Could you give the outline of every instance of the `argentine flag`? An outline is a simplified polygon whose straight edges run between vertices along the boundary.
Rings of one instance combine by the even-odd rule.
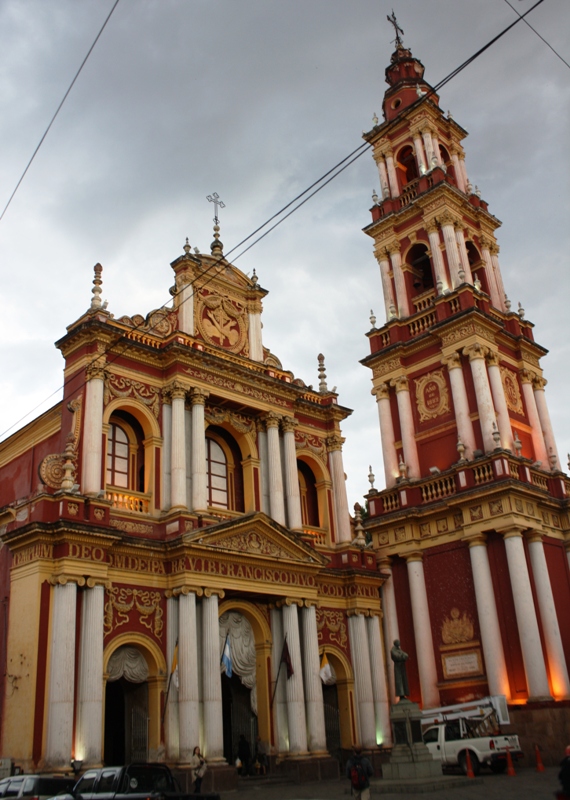
[[[227,634],[221,659],[222,669],[230,679],[232,676],[232,663],[230,646],[229,637]]]

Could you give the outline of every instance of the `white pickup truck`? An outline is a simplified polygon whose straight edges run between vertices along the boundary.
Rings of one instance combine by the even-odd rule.
[[[497,733],[498,727],[482,736],[477,721],[467,718],[449,719],[430,726],[423,733],[424,742],[435,760],[441,762],[443,766],[460,766],[465,774],[467,773],[467,750],[469,754],[474,775],[478,774],[481,765],[488,765],[493,772],[503,772],[507,765],[507,749],[509,750],[513,761],[522,756],[518,736]]]

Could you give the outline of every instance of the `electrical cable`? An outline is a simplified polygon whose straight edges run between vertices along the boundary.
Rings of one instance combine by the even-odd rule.
[[[111,9],[81,64],[50,121],[21,176],[7,202],[0,216],[0,221],[2,220],[36,156],[49,132],[54,122],[65,102],[81,72],[104,30],[120,0],[115,0],[114,4]]]
[[[508,0],[504,0],[507,4],[519,17],[523,18],[525,23],[552,51],[568,68],[570,68],[570,64],[562,57],[548,41],[523,17],[519,12]]]
[[[295,206],[269,229],[234,258],[234,262],[277,227],[339,175],[372,147],[368,142],[364,142],[315,181],[225,254],[212,263],[201,275],[200,280],[234,252],[300,199],[307,195],[304,199]],[[415,101],[385,127],[384,132],[388,133],[391,128],[398,125],[422,103],[444,86],[516,25],[545,0],[538,0],[535,4],[516,20],[504,29],[475,53]],[[120,344],[122,340],[126,340],[126,348],[119,353],[114,354],[113,358],[105,362],[105,366],[115,362],[133,343],[128,336],[145,325],[145,320],[122,334],[121,334],[87,365],[86,369],[101,359]],[[42,401],[0,434],[1,438],[66,386],[62,385],[52,392]],[[199,283],[202,289],[215,278],[213,274],[207,281]],[[78,371],[68,383],[83,375],[83,371]],[[166,301],[157,311],[166,309],[170,301]],[[183,302],[192,299],[195,293],[194,289]],[[81,388],[88,382],[84,379]],[[116,0],[113,10],[120,0]],[[151,332],[153,328],[149,328],[146,332]]]

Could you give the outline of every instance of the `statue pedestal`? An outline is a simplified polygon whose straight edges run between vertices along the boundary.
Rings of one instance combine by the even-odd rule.
[[[389,763],[383,766],[383,778],[389,780],[405,780],[438,777],[442,778],[442,768],[441,763],[435,761],[423,741],[421,727],[421,712],[418,705],[405,698],[401,698],[399,702],[391,706],[390,716],[393,736],[393,747]]]

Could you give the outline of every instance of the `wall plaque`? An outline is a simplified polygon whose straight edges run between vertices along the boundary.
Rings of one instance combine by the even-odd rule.
[[[445,679],[454,679],[482,675],[483,673],[481,654],[479,649],[472,649],[474,650],[445,653],[441,654],[444,675]]]
[[[438,370],[427,374],[415,380],[416,396],[416,400],[419,416],[421,422],[446,414],[450,412],[449,397],[446,380],[442,370]]]

